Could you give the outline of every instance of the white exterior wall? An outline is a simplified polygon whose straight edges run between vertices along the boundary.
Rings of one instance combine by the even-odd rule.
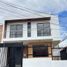
[[[60,40],[60,30],[59,21],[57,16],[51,16],[51,21],[50,19],[51,27],[51,31],[52,37],[54,41]]]
[[[10,31],[10,25],[12,24],[16,24],[16,23],[12,23],[7,25],[7,31],[6,29],[7,34],[6,32],[6,38],[3,39],[3,41],[7,41],[5,42],[10,41],[18,41],[31,40],[43,40],[43,39],[47,40],[45,39],[49,40],[47,39],[52,40],[52,37],[50,36],[43,36],[39,37],[39,35],[37,38],[37,23],[44,23],[48,21],[32,21],[31,24],[31,37],[28,37],[27,34],[27,22],[18,22],[18,23],[23,24],[23,37],[19,38],[11,38],[9,37]]]
[[[56,60],[52,60],[49,58],[35,58],[29,59],[31,58],[27,59],[23,59],[23,67],[67,67],[67,61],[63,61],[59,60],[60,61]]]
[[[8,40],[8,42],[13,41],[19,41],[32,40],[44,40],[42,39],[47,40],[52,40],[56,41],[60,40],[60,36],[59,27],[59,22],[57,17],[53,16],[51,16],[51,20],[49,21],[44,21],[46,20],[40,21],[32,21],[31,24],[31,37],[27,37],[27,22],[19,22],[17,23],[23,24],[23,37],[19,38],[11,38],[9,37],[10,31],[10,25],[13,24],[17,24],[15,23],[9,23],[7,26],[7,31],[6,29],[7,34],[6,32],[6,38],[3,39],[3,42],[7,42]],[[45,23],[46,22],[50,22],[51,36],[43,36],[39,37],[39,35],[37,38],[37,23]]]

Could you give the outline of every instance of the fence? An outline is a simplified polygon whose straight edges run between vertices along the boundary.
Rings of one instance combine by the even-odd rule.
[[[61,60],[61,58],[60,51],[64,48],[52,48],[52,60]]]

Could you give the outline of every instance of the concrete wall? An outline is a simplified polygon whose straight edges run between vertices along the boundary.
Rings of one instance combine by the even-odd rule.
[[[51,20],[50,21],[51,25],[51,29],[52,37],[54,41],[60,40],[60,28],[58,16],[51,16]]]
[[[30,59],[31,58],[27,59],[23,59],[23,67],[67,67],[67,61],[60,61],[62,60],[58,61],[53,61],[49,58],[34,58]]]

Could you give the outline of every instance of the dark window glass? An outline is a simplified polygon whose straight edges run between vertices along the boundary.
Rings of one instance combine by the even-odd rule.
[[[49,36],[50,34],[50,24],[48,23],[38,23],[37,26],[37,36]]]
[[[10,25],[10,36],[11,38],[16,37],[22,37],[23,27],[23,25],[21,24],[17,24],[15,25]]]
[[[27,32],[28,37],[31,37],[31,22],[28,22],[27,27],[28,31]]]
[[[48,57],[48,47],[46,46],[33,46],[33,57]]]

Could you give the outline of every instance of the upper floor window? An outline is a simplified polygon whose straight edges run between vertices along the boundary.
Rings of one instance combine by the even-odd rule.
[[[50,24],[48,23],[38,23],[37,26],[37,36],[49,36],[51,34],[50,31]]]
[[[10,25],[10,36],[11,38],[18,37],[22,37],[23,31],[23,25],[21,24],[16,24],[14,25]]]
[[[28,22],[27,27],[27,33],[28,37],[31,37],[31,22]]]

